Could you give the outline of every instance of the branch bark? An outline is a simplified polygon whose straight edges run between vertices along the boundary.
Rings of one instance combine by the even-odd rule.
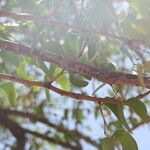
[[[70,130],[58,125],[54,124],[50,122],[45,118],[38,116],[38,115],[26,112],[22,112],[17,110],[5,109],[0,109],[0,114],[5,114],[7,116],[14,116],[19,117],[28,118],[33,121],[40,122],[48,126],[49,127],[51,127],[57,130],[58,131],[63,133],[67,135],[72,137],[72,135],[76,136],[77,138],[82,139],[91,144],[97,147],[98,147],[98,144],[92,140],[88,137],[82,134],[76,130]]]
[[[74,150],[76,150],[78,148],[78,144],[77,146],[72,144],[68,142],[65,143],[55,139],[55,138],[50,137],[44,134],[43,134],[33,131],[24,128],[19,125],[14,121],[5,116],[5,114],[1,112],[0,115],[0,125],[1,125],[10,130],[12,134],[16,137],[17,141],[17,145],[16,150],[24,150],[24,149],[26,142],[26,134],[31,134],[33,136],[40,138],[49,142],[63,146],[64,148],[68,148]]]
[[[7,117],[4,115],[6,114],[0,113],[0,125],[4,126],[4,127],[9,129],[12,134],[16,137],[17,141],[17,143],[16,150],[24,150],[26,141],[25,132],[23,128],[18,125],[18,124]]]
[[[44,134],[43,134],[33,131],[26,129],[24,129],[26,133],[31,134],[33,136],[40,138],[49,142],[63,146],[64,148],[68,148],[72,150],[76,150],[78,149],[81,150],[78,148],[78,144],[77,146],[73,146],[73,144],[71,144],[68,142],[65,143],[57,140],[53,138],[49,137]]]
[[[64,96],[76,99],[77,100],[84,100],[100,103],[111,103],[119,105],[122,105],[122,101],[121,101],[117,99],[106,97],[108,98],[98,98],[82,94],[70,92],[62,90],[53,86],[48,82],[45,82],[31,81],[23,79],[21,79],[17,77],[11,75],[0,73],[0,79],[3,79],[11,81],[16,82],[29,86],[37,86],[46,88],[55,92],[63,96]]]
[[[137,86],[141,86],[141,85],[138,79],[138,77],[139,76],[126,73],[118,72],[105,71],[101,69],[98,69],[89,65],[78,62],[62,56],[58,56],[50,52],[48,52],[40,50],[36,50],[31,48],[27,46],[22,45],[17,43],[8,41],[6,40],[0,39],[0,49],[3,49],[14,53],[18,55],[28,56],[29,57],[42,60],[44,61],[53,63],[62,68],[66,68],[66,69],[74,71],[80,74],[82,74],[90,76],[98,80],[108,84],[117,84],[126,85]],[[144,77],[144,81],[145,87],[150,88],[150,77]]]
[[[126,43],[130,44],[129,43],[135,44],[134,43],[137,45],[138,43],[138,45],[146,43],[150,42],[148,41],[150,40],[133,39],[129,39],[115,35],[114,35],[111,33],[94,30],[90,29],[82,28],[81,26],[71,25],[66,22],[57,20],[53,20],[49,15],[43,16],[37,16],[29,14],[23,13],[25,14],[21,13],[23,14],[15,13],[13,13],[2,10],[0,10],[0,17],[5,17],[13,19],[22,21],[31,20],[35,22],[36,22],[44,24],[48,24],[58,26],[56,27],[61,27],[70,29],[70,28],[74,30],[75,31],[77,31],[84,34],[89,38],[90,37],[97,37],[101,35],[103,35],[117,40],[122,41],[122,42],[128,44]]]

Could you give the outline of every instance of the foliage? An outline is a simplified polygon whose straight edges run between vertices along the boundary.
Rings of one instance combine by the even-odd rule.
[[[116,1],[102,0],[38,0],[1,0],[0,3],[0,93],[0,123],[1,127],[0,136],[0,140],[4,149],[8,146],[13,149],[24,149],[24,144],[28,145],[26,149],[44,149],[48,148],[57,149],[60,144],[63,148],[76,149],[84,149],[88,146],[92,149],[112,150],[122,147],[123,150],[138,150],[138,144],[133,137],[132,131],[139,126],[149,122],[150,118],[147,108],[149,105],[150,72],[150,17],[149,0]],[[36,53],[43,52],[40,57],[28,54],[11,51],[1,43],[6,41],[26,46],[23,50],[28,47],[36,50]],[[91,66],[103,72],[102,79],[98,81],[93,76],[94,68],[90,76],[85,72],[90,72]],[[43,61],[47,52],[60,56],[58,61]],[[86,64],[84,69],[80,70],[80,64]],[[102,124],[104,127],[104,133],[101,133]],[[108,74],[111,79],[106,79]],[[59,60],[63,63],[58,64]],[[67,61],[72,64],[66,64]],[[66,68],[70,65],[70,69]],[[133,74],[138,76],[130,76]],[[132,82],[136,79],[136,83]],[[18,137],[22,140],[22,144]]]

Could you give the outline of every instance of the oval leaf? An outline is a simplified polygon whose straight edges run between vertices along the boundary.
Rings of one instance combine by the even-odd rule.
[[[147,111],[146,107],[143,102],[140,101],[134,98],[131,98],[126,101],[126,105],[133,109],[134,109],[134,110],[139,116],[142,120],[146,120],[147,118]]]
[[[72,84],[73,85],[77,87],[86,87],[88,84],[88,82],[74,76],[75,75],[70,75],[70,78],[69,79]]]
[[[114,150],[114,138],[103,138],[101,144],[101,149],[104,150]]]
[[[69,91],[70,87],[69,89],[69,82],[67,77],[63,74],[63,75],[60,76],[56,81],[62,88],[63,90],[68,91]],[[54,72],[53,77],[57,76],[59,73],[60,75],[60,73],[62,69],[58,68],[56,68]]]
[[[114,135],[120,142],[122,146],[122,149],[125,150],[138,150],[138,147],[136,142],[132,136],[131,136],[129,132],[128,132],[123,129],[118,129],[114,134]]]
[[[16,90],[14,84],[10,82],[7,82],[2,84],[1,83],[0,88],[4,90],[8,98],[11,105],[14,106],[16,103]]]
[[[99,65],[100,69],[102,69],[108,71],[116,71],[116,70],[115,66],[111,63],[102,63],[100,64]]]
[[[115,115],[124,127],[129,131],[130,131],[130,129],[126,121],[123,111],[123,106],[118,106],[114,104],[105,104]]]

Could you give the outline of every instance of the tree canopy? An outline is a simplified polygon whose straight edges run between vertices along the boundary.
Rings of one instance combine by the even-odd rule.
[[[0,3],[0,144],[3,149],[28,150],[33,149],[72,149],[76,150],[80,149],[107,150],[121,149],[126,150],[138,150],[138,144],[133,137],[133,131],[144,124],[149,123],[150,119],[149,113],[150,97],[150,19],[150,0],[134,0],[130,1],[124,0],[120,1],[114,0],[1,0]]]

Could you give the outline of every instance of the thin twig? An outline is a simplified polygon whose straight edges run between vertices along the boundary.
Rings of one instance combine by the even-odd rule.
[[[150,116],[148,116],[146,121],[142,121],[138,123],[131,128],[132,131],[136,129],[142,125],[150,123]]]
[[[102,109],[102,105],[99,105],[99,109],[102,116],[102,117],[104,124],[104,133],[107,137],[108,135],[107,131],[109,131],[112,136],[113,132],[106,120]]]
[[[105,87],[105,84],[104,83],[102,84],[95,89],[92,94],[93,97],[99,89],[100,90],[104,85]]]
[[[150,91],[147,91],[147,92],[143,94],[139,94],[139,95],[134,98],[136,99],[141,99],[149,94],[150,94]]]
[[[63,96],[70,97],[77,100],[84,100],[100,103],[111,103],[119,105],[123,105],[122,104],[119,100],[116,100],[112,98],[107,97],[105,98],[99,98],[86,95],[77,93],[70,92],[62,90],[53,86],[48,83],[50,82],[45,82],[31,81],[23,79],[21,79],[12,75],[0,73],[0,77],[1,81],[3,79],[15,82],[21,83],[28,86],[37,86],[46,88],[55,92]]]

